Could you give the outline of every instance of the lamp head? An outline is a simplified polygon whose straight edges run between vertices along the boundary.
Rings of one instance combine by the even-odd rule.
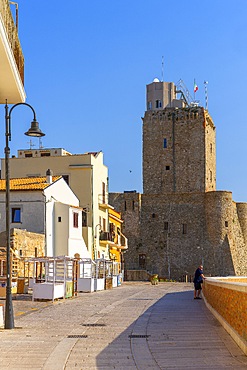
[[[41,137],[46,135],[39,129],[39,125],[37,121],[36,120],[35,118],[31,123],[31,126],[27,132],[25,132],[25,135],[35,137]]]

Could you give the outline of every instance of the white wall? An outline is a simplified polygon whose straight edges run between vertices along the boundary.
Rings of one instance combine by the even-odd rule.
[[[62,177],[60,179],[54,182],[44,190],[44,193],[46,197],[47,201],[52,197],[57,201],[66,204],[74,205],[75,206],[79,206],[79,200],[77,197]]]
[[[54,252],[56,256],[63,255],[74,257],[75,253],[79,253],[81,257],[90,257],[86,247],[84,240],[82,236],[82,212],[81,208],[75,207],[65,204],[58,202],[54,204],[55,211],[54,224]],[[73,222],[73,212],[78,213],[78,227],[74,227]]]
[[[25,229],[31,232],[45,234],[45,198],[41,191],[10,191],[10,228],[14,228]],[[6,220],[5,191],[0,191],[0,232],[1,232],[6,230]],[[21,223],[12,223],[11,218],[12,210],[11,212],[12,207],[21,208]]]

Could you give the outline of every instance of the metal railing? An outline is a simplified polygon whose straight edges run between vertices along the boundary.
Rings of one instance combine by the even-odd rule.
[[[9,43],[13,53],[16,63],[21,79],[24,85],[24,58],[23,54],[18,35],[18,33],[12,14],[8,0],[0,0],[0,15],[4,24],[4,25]]]

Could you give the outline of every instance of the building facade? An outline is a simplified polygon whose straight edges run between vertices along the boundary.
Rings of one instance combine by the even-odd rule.
[[[24,230],[33,233],[44,235],[45,241],[45,248],[44,255],[50,257],[59,256],[63,255],[73,257],[77,254],[88,259],[89,255],[85,243],[82,236],[82,210],[79,206],[79,201],[62,177],[56,177],[48,176],[46,177],[22,178],[10,180],[10,192],[11,196],[10,207],[10,228]],[[5,181],[0,179],[0,232],[5,231]],[[19,256],[24,256],[23,251],[27,249],[24,242],[24,246],[20,246]]]
[[[110,193],[110,203],[121,212],[125,222],[123,230],[129,241],[129,249],[125,259],[127,269],[143,269],[169,279],[182,279],[184,275],[193,275],[198,264],[203,263],[205,267],[205,273],[209,275],[247,275],[247,203],[235,203],[232,198],[232,193],[228,191],[216,191],[216,153],[215,126],[207,110],[194,104],[188,106],[184,100],[176,99],[174,84],[156,80],[151,84],[147,85],[147,108],[143,120],[143,195],[134,192],[116,193]]]
[[[109,221],[108,212],[111,207],[108,203],[108,168],[103,164],[103,152],[92,152],[73,155],[67,151],[61,148],[52,148],[48,149],[36,149],[18,150],[18,156],[10,158],[10,178],[29,177],[29,178],[41,176],[46,172],[47,168],[51,169],[54,175],[62,176],[79,199],[79,205],[83,210],[82,229],[83,236],[90,255],[92,259],[103,258],[109,259],[109,255],[110,241],[105,238],[104,243],[100,242],[100,232],[103,239],[103,231],[106,238],[109,234]],[[1,161],[1,178],[3,179],[5,175],[5,163],[3,159]]]

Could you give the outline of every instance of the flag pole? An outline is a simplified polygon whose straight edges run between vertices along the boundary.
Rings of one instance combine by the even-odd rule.
[[[208,81],[204,81],[205,91],[205,109],[208,110],[208,94],[207,87]]]

